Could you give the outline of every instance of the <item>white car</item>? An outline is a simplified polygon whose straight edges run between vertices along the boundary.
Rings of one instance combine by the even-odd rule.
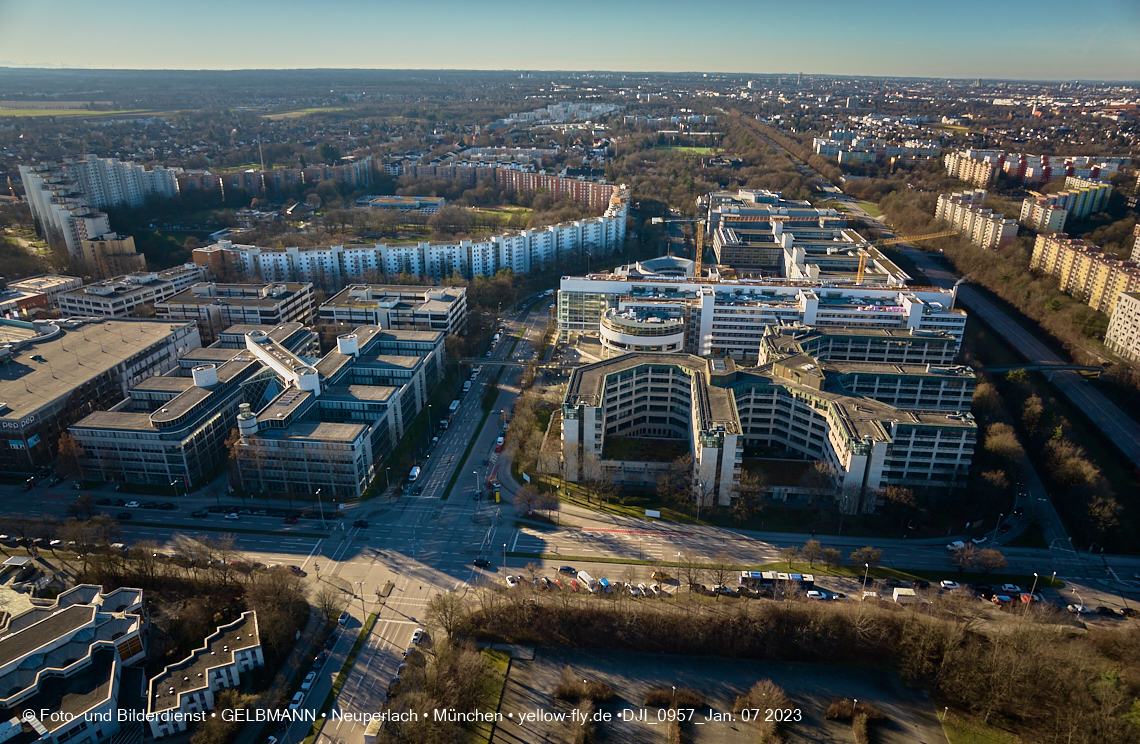
[[[293,697],[288,707],[289,710],[298,710],[304,702],[305,696],[305,692],[297,692]]]
[[[224,516],[224,520],[239,520],[240,516],[236,513],[231,513]]]
[[[413,645],[419,645],[423,642],[425,635],[425,631],[421,628],[417,628],[413,633],[411,640]]]
[[[650,589],[655,597],[660,597],[663,595],[663,591],[658,584],[654,583],[655,584],[650,585]]]
[[[124,506],[124,508],[140,508],[140,503],[137,501],[128,501]]]
[[[647,587],[644,583],[639,583],[637,586],[641,596],[645,597],[649,597],[650,593]]]
[[[1066,609],[1072,613],[1084,615],[1093,614],[1093,610],[1086,606],[1074,604],[1069,604]]]
[[[518,586],[518,582],[516,578],[510,574],[505,577],[505,581],[508,586],[509,587],[513,588]]]
[[[987,542],[989,540],[985,535],[980,537],[971,538],[971,542],[975,545],[981,545]]]
[[[949,590],[957,589],[961,586],[957,582],[949,580],[942,580],[940,583],[941,588]]]
[[[809,590],[805,595],[808,599],[823,600],[827,600],[827,595],[820,591],[814,590]]]
[[[310,671],[306,676],[303,681],[300,688],[303,691],[307,691],[311,689],[317,677],[317,673],[314,671]]]
[[[961,549],[965,547],[965,543],[962,541],[955,541],[947,544],[946,549],[949,551],[955,551]]]
[[[1017,595],[1023,593],[1019,586],[1011,584],[1004,584],[1000,586],[1002,593],[1007,593]]]

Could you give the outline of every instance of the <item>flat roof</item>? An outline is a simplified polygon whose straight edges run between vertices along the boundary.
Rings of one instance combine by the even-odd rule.
[[[255,285],[221,284],[215,285],[220,289],[237,287],[248,288],[252,291],[265,291],[272,287],[283,287],[284,291],[276,295],[265,293],[263,297],[246,294],[231,295],[221,294],[196,294],[193,287],[181,291],[164,300],[156,302],[156,308],[178,305],[222,305],[248,307],[271,308],[290,300],[307,287],[311,288],[311,284],[291,283],[281,283],[266,285]]]
[[[364,368],[389,368],[414,369],[422,364],[424,358],[419,356],[378,354],[359,357],[353,366]]]
[[[63,275],[42,275],[8,282],[8,287],[15,287],[42,292],[48,291],[56,287],[71,284],[75,282],[82,284],[82,279],[78,277],[67,276]]]
[[[115,665],[119,663],[117,650],[113,648],[101,648],[91,652],[91,661],[85,668],[66,677],[50,675],[40,679],[38,691],[32,696],[5,710],[2,715],[6,718],[17,717],[25,710],[37,711],[44,710],[66,714],[37,719],[50,733],[68,724],[74,719],[81,719],[84,713],[109,700],[113,690]]]
[[[89,605],[73,605],[55,612],[43,619],[0,640],[0,668],[22,657],[39,649],[55,640],[68,635],[91,622],[95,618],[96,607]]]
[[[33,341],[13,351],[12,358],[0,364],[0,399],[9,406],[0,416],[0,420],[20,420],[68,395],[76,388],[113,369],[135,355],[164,340],[177,330],[189,326],[193,321],[106,319],[99,322],[87,323],[73,329],[62,328],[61,333],[45,341]]]
[[[262,439],[273,440],[305,440],[331,442],[353,442],[368,429],[365,425],[350,423],[304,422],[296,422],[280,430],[272,428],[260,429],[255,437]]]
[[[374,402],[386,402],[392,399],[399,392],[400,388],[392,386],[350,385],[335,385],[327,388],[322,393],[321,400],[356,400]]]
[[[237,620],[220,628],[206,639],[202,647],[192,652],[187,658],[168,666],[158,675],[151,679],[148,691],[148,711],[159,712],[179,707],[179,698],[183,694],[209,686],[209,671],[215,668],[228,666],[234,663],[234,651],[258,646],[260,641],[255,612],[246,612]]]

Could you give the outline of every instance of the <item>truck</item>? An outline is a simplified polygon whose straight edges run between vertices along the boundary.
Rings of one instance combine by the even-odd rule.
[[[448,412],[449,416],[452,416],[456,414],[461,404],[461,400],[457,399],[452,401],[449,407]]]
[[[411,470],[409,474],[409,482],[413,482],[417,480],[421,473],[421,466],[414,466]]]

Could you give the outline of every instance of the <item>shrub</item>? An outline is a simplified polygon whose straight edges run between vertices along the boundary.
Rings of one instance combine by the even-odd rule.
[[[738,714],[747,709],[761,712],[755,719],[759,730],[759,741],[763,744],[780,744],[783,740],[778,734],[779,723],[774,720],[769,720],[767,714],[768,710],[791,708],[791,702],[784,690],[767,679],[763,679],[754,684],[748,692],[736,698],[733,705],[733,712]]]
[[[866,702],[859,703],[850,699],[843,699],[830,704],[825,714],[825,718],[833,720],[841,720],[845,721],[852,720],[857,717],[864,717],[870,721],[884,720],[886,716],[881,710]]]
[[[554,691],[554,698],[576,703],[583,700],[597,702],[609,702],[613,697],[613,690],[609,685],[603,682],[590,682],[578,679],[570,667],[566,665],[561,673],[559,682]]]

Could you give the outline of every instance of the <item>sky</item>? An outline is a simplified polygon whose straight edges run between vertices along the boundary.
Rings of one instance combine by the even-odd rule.
[[[730,3],[669,0],[575,0],[557,3],[546,0],[304,0],[0,0],[0,66],[48,66],[151,69],[285,69],[308,68],[672,71],[823,74],[1048,80],[1140,80],[1140,0],[959,0],[952,2],[881,0],[755,0]]]

